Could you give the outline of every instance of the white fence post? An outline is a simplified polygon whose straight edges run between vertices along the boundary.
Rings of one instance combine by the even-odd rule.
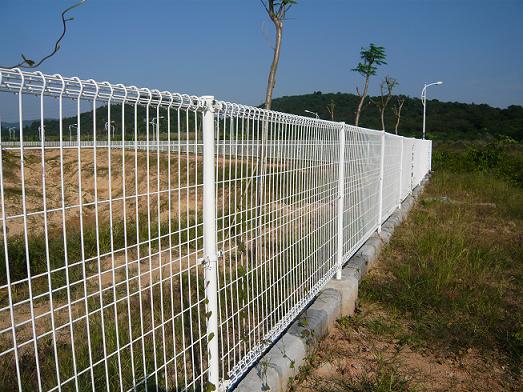
[[[432,165],[431,167],[432,161],[432,140],[429,141],[428,156],[428,172],[431,172],[432,170]]]
[[[338,185],[337,221],[337,266],[336,279],[341,279],[343,260],[343,237],[344,197],[344,182],[345,176],[344,172],[345,166],[345,123],[342,121],[339,133],[339,142],[340,146],[339,151]]]
[[[414,159],[415,141],[413,141],[411,149],[411,153],[410,170],[410,189],[409,194],[412,195],[413,186],[414,168]]]
[[[217,391],[219,387],[219,364],[218,331],[218,300],[217,267],[216,222],[215,168],[214,100],[214,96],[204,96],[205,106],[203,117],[203,239],[203,247],[205,262],[204,272],[207,322],[208,368],[208,382],[214,386]]]
[[[384,165],[385,143],[385,130],[382,131],[381,142],[380,167],[379,184],[379,203],[378,226],[378,230],[377,228],[378,233],[381,233],[382,218],[383,208],[383,195]]]
[[[398,204],[398,208],[400,208],[401,210],[402,202],[402,184],[403,178],[402,180],[403,169],[404,149],[404,139],[402,136],[401,141],[401,145],[400,162],[399,181],[399,189]]]

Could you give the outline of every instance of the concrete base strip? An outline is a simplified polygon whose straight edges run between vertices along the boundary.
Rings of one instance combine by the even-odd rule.
[[[300,366],[304,363],[309,347],[316,341],[325,336],[339,317],[354,314],[358,295],[359,282],[376,261],[384,244],[388,243],[394,230],[406,217],[428,181],[427,176],[403,202],[400,209],[395,211],[382,226],[381,234],[374,233],[348,261],[342,271],[342,276],[340,280],[332,279],[320,293],[308,308],[293,323],[286,332],[236,386],[235,391],[242,392],[253,392],[260,391],[283,392],[287,390],[289,379],[297,375]]]

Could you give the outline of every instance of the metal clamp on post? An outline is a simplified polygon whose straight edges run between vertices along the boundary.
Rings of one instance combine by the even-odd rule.
[[[212,262],[217,262],[219,258],[223,257],[224,253],[222,250],[218,250],[215,255],[214,257],[210,256],[206,256],[199,259],[198,260],[198,264],[200,265],[204,265],[204,266]]]

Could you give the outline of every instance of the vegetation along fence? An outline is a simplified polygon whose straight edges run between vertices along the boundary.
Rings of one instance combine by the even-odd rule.
[[[0,293],[0,379],[5,390],[208,390],[230,388],[262,354],[358,248],[377,229],[430,170],[431,143],[349,125],[286,114],[200,97],[52,75],[0,69],[0,113],[5,118],[0,135],[0,204],[1,210]]]

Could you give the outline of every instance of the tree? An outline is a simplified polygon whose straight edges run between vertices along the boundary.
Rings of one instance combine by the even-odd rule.
[[[384,114],[386,109],[392,98],[392,93],[394,88],[399,84],[396,79],[395,79],[387,75],[380,84],[380,97],[379,101],[373,102],[378,108],[380,112],[381,126],[382,124],[382,130],[385,130],[385,123]]]
[[[63,11],[61,15],[63,27],[63,31],[62,33],[55,43],[53,50],[47,55],[37,61],[31,59],[27,57],[23,54],[21,54],[22,61],[16,65],[10,66],[0,66],[0,68],[5,68],[9,69],[18,68],[23,68],[30,69],[35,68],[39,66],[44,62],[56,54],[60,50],[61,46],[61,42],[65,36],[67,31],[67,22],[74,20],[74,17],[66,17],[67,13],[77,7],[83,4],[86,0],[82,0],[77,3],[67,8]]]
[[[276,31],[273,58],[271,65],[269,74],[264,107],[268,110],[271,108],[273,91],[276,81],[276,74],[279,61],[283,32],[283,27],[287,12],[292,5],[296,4],[296,0],[260,0],[266,11],[273,23]]]
[[[335,119],[335,111],[336,105],[333,99],[332,98],[330,102],[327,106],[327,111],[328,111],[330,115],[331,121],[334,121]]]
[[[366,96],[367,98],[370,77],[376,74],[377,68],[379,65],[386,64],[386,56],[384,47],[375,45],[372,42],[368,48],[362,48],[360,52],[360,57],[363,62],[359,62],[356,68],[352,69],[352,71],[357,72],[365,78],[363,92],[360,92],[359,88],[356,89],[358,96],[361,98],[356,111],[355,125],[358,126],[361,113]]]
[[[395,105],[393,107],[393,111],[396,118],[395,131],[396,136],[398,133],[398,129],[400,122],[402,109],[405,102],[406,97],[404,95],[400,95],[396,97],[397,101]]]

